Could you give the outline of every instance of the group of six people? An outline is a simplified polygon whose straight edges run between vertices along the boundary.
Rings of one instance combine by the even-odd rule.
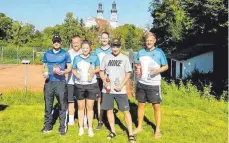
[[[114,107],[114,100],[116,101],[119,110],[123,112],[128,127],[129,141],[135,142],[136,140],[134,135],[143,130],[144,107],[147,102],[153,105],[156,128],[154,134],[155,138],[161,138],[160,125],[161,118],[160,103],[162,101],[161,92],[161,77],[160,73],[166,71],[168,68],[167,61],[164,52],[155,46],[156,38],[155,34],[151,33],[147,33],[145,37],[145,47],[137,52],[134,63],[135,73],[137,75],[136,92],[136,99],[138,102],[138,125],[134,132],[132,129],[132,119],[129,111],[130,109],[126,88],[126,84],[131,76],[132,68],[128,57],[121,53],[121,43],[119,39],[113,39],[110,46],[109,42],[110,40],[109,33],[103,32],[101,35],[101,47],[97,48],[92,53],[91,42],[87,40],[81,41],[80,37],[74,35],[71,39],[71,49],[67,51],[61,49],[61,37],[57,34],[52,38],[53,48],[45,52],[43,56],[44,68],[43,75],[46,79],[44,87],[44,93],[45,109],[43,133],[47,133],[53,130],[53,106],[54,96],[56,96],[59,107],[59,115],[60,123],[59,132],[61,136],[66,134],[68,125],[74,125],[74,100],[75,97],[77,99],[78,111],[78,122],[79,128],[78,135],[81,136],[84,134],[84,118],[87,117],[88,131],[88,136],[94,137],[93,126],[94,113],[93,109],[95,100],[97,101],[98,117],[98,125],[96,129],[98,131],[103,125],[103,115],[106,110],[107,116],[110,127],[110,132],[107,137],[107,140],[116,137],[115,126],[115,120],[113,111]],[[66,79],[65,74],[69,74]]]

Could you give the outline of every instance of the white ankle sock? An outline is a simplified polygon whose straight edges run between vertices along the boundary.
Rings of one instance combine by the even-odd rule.
[[[69,115],[69,122],[74,122],[74,115]]]
[[[87,116],[85,114],[84,119],[84,124],[88,125],[87,124]]]

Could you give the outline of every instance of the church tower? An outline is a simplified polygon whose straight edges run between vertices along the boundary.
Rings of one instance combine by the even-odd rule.
[[[118,18],[116,6],[115,0],[112,4],[111,15],[110,24],[112,28],[114,28],[118,27]]]
[[[103,12],[104,12],[102,8],[102,3],[100,2],[99,1],[97,13],[97,18],[102,19],[103,19]]]

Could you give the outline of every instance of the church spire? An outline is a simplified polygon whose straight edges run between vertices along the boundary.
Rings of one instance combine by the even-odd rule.
[[[103,12],[104,12],[102,8],[102,5],[101,0],[98,5],[97,14],[97,18],[102,19],[103,19]]]
[[[111,13],[117,13],[116,5],[115,1],[113,1],[112,6]]]
[[[112,28],[114,28],[118,27],[118,17],[117,12],[118,12],[116,8],[116,4],[114,0],[112,4],[111,15],[110,24]]]

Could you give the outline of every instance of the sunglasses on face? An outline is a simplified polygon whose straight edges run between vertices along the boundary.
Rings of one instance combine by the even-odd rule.
[[[56,40],[52,42],[54,43],[52,44],[58,43],[62,43],[60,41]]]
[[[112,48],[121,48],[121,46],[112,46]]]

